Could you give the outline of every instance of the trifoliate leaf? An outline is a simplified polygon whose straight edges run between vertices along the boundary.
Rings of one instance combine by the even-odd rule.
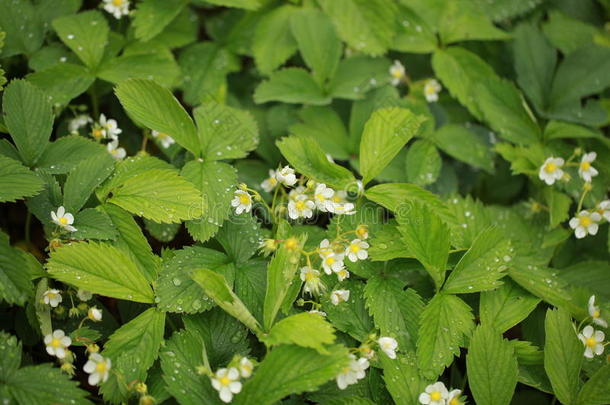
[[[108,41],[109,28],[107,21],[99,11],[95,10],[91,10],[77,14],[70,15],[58,18],[53,21],[52,25],[55,30],[62,41],[67,46],[82,60],[85,65],[94,70],[98,67],[103,57],[105,48]]]
[[[592,24],[586,22],[575,16],[569,16],[559,9],[553,9],[548,11],[548,18],[542,25],[542,30],[545,36],[555,48],[559,49],[565,56],[580,48],[588,45],[595,41],[595,37],[599,32],[599,28]]]
[[[406,158],[406,170],[408,181],[421,186],[428,185],[435,182],[440,174],[442,163],[441,157],[435,145],[426,139],[422,139],[416,141],[409,146]]]
[[[27,298],[33,294],[33,287],[28,273],[24,271],[25,263],[23,258],[16,249],[10,246],[8,235],[0,231],[0,299],[10,304],[24,305]]]
[[[126,254],[117,248],[106,243],[86,242],[80,242],[64,246],[51,253],[47,266],[48,271],[54,278],[94,293],[116,298],[147,303],[153,302],[153,292],[146,278]]]
[[[334,305],[326,295],[322,297],[322,310],[326,313],[328,318],[336,328],[348,334],[358,341],[365,341],[374,328],[373,319],[369,314],[365,306],[364,291],[364,284],[359,281],[344,281],[341,288],[349,290],[350,294],[349,298],[346,302],[342,302],[338,305]]]
[[[314,349],[322,354],[329,354],[325,346],[333,343],[335,340],[334,330],[330,323],[327,322],[322,315],[308,312],[305,312],[287,317],[281,320],[274,325],[263,340],[268,346],[275,346],[285,344],[295,344],[302,347],[306,347]]]
[[[44,151],[52,131],[54,117],[52,112],[51,105],[43,92],[29,82],[22,80],[14,80],[5,88],[3,96],[3,106],[5,123],[22,159],[26,165],[31,166],[36,163]]]
[[[300,68],[292,67],[280,70],[271,74],[269,79],[259,84],[254,93],[254,99],[257,104],[265,103],[271,101],[279,101],[287,103],[314,105],[325,105],[330,103],[330,98],[325,95],[323,91],[308,72]]]
[[[253,376],[245,382],[242,392],[235,398],[234,403],[238,405],[271,405],[291,394],[296,394],[306,391],[312,391],[327,381],[334,378],[347,364],[349,360],[347,349],[342,346],[328,347],[329,355],[323,355],[312,349],[291,345],[282,345],[271,351],[259,365]]]
[[[419,373],[415,354],[409,350],[406,354],[397,354],[397,359],[390,359],[384,354],[379,354],[384,373],[384,381],[388,390],[392,396],[396,404],[407,405],[419,405],[418,396],[423,392],[428,382],[421,377]]]
[[[188,2],[184,0],[168,2],[163,0],[147,0],[137,4],[137,9],[133,23],[136,38],[143,41],[147,41],[151,39],[161,32],[181,11]]]
[[[196,129],[192,119],[172,94],[171,91],[150,80],[132,79],[121,83],[115,89],[116,94],[124,108],[135,120],[151,129],[171,136],[177,143],[197,156],[202,152]]]
[[[11,375],[15,373],[21,364],[22,350],[21,342],[17,340],[17,338],[5,332],[0,332],[0,379],[3,381],[7,381]]]
[[[160,223],[176,223],[186,219],[191,219],[201,217],[203,208],[201,195],[191,182],[171,171],[155,169],[151,169],[139,173],[129,178],[112,190],[112,197],[107,201],[119,206],[128,211]]]
[[[78,212],[85,204],[95,189],[111,174],[114,169],[114,160],[111,155],[107,153],[108,154],[96,155],[79,163],[69,174],[64,185],[64,206],[68,212]]]
[[[540,300],[521,288],[513,282],[509,280],[505,280],[503,285],[497,289],[492,291],[486,291],[481,293],[479,311],[482,325],[491,324],[498,332],[503,333],[525,319],[537,306]]]
[[[41,5],[34,5],[29,1],[21,1],[16,3],[9,0],[2,0],[0,3],[0,8],[3,12],[0,15],[0,31],[6,33],[6,37],[2,41],[4,45],[1,50],[1,54],[4,59],[14,55],[23,54],[30,55],[41,47],[44,40],[45,27],[41,23],[37,12]]]
[[[35,195],[43,189],[43,182],[34,173],[17,161],[7,157],[0,156],[0,202],[12,202],[27,197],[31,197]]]
[[[417,354],[418,364],[421,374],[427,378],[434,379],[453,361],[453,356],[458,356],[460,352],[460,346],[464,346],[464,339],[470,332],[474,325],[471,309],[466,303],[456,296],[441,293],[434,296],[426,306],[421,316],[417,347]]]
[[[297,43],[292,35],[290,27],[290,18],[297,9],[291,5],[283,5],[264,15],[259,21],[256,27],[252,41],[252,52],[257,66],[261,73],[268,74],[284,63],[297,49]]]
[[[95,155],[104,155],[108,154],[104,146],[84,137],[77,135],[69,135],[58,139],[47,146],[37,163],[36,166],[51,174],[63,174],[68,172],[78,165],[81,161],[90,158]]]
[[[555,394],[560,401],[565,404],[577,403],[576,401],[581,384],[580,373],[584,357],[584,349],[576,334],[574,326],[569,314],[563,310],[559,309],[548,309],[546,314],[545,325],[544,368],[549,378]]]
[[[494,165],[491,147],[484,142],[477,134],[465,127],[454,124],[444,125],[435,132],[430,140],[440,149],[452,157],[473,166],[484,170],[490,173],[494,172]]]
[[[508,405],[511,401],[517,383],[518,367],[512,345],[500,335],[500,333],[490,326],[478,326],[474,332],[470,342],[466,359],[469,385],[477,404],[488,405]]]

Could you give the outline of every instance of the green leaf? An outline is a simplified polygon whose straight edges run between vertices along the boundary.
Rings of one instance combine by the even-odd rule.
[[[409,146],[406,158],[406,167],[407,177],[409,181],[420,186],[424,186],[435,182],[440,173],[442,162],[441,156],[433,143],[425,139],[421,139],[416,141]]]
[[[151,129],[169,135],[179,144],[197,156],[201,153],[201,148],[194,123],[188,114],[172,94],[171,91],[150,80],[131,79],[121,83],[116,87],[115,92],[126,111],[137,121]]]
[[[253,259],[247,262],[238,264],[235,273],[235,292],[249,309],[250,311],[257,320],[262,321],[263,317],[264,298],[266,289],[266,261]]]
[[[584,46],[591,44],[594,40],[599,31],[597,27],[591,24],[586,23],[580,19],[567,16],[561,10],[552,9],[548,11],[548,19],[542,25],[542,30],[553,46],[557,48],[565,55],[569,54],[574,51]]]
[[[153,302],[153,292],[146,278],[126,254],[117,248],[106,243],[86,242],[68,244],[52,252],[46,268],[54,278],[94,293],[116,298],[129,300],[137,302],[149,303]]]
[[[273,325],[278,312],[283,303],[288,291],[296,276],[302,249],[307,239],[307,233],[298,238],[294,237],[287,238],[287,242],[284,242],[278,249],[268,265],[267,272],[267,287],[264,304],[264,326],[265,330],[270,330]]]
[[[344,124],[337,112],[331,107],[308,106],[300,110],[299,116],[303,122],[295,124],[290,127],[290,133],[298,136],[314,138],[320,145],[324,151],[329,153],[334,158],[342,160],[348,160],[350,155],[348,134]]]
[[[93,10],[77,14],[60,17],[52,22],[53,27],[64,44],[70,48],[83,62],[85,65],[94,70],[98,67],[102,59],[106,45],[108,41],[109,29],[106,19],[99,11]]]
[[[466,303],[456,296],[441,293],[434,296],[427,304],[420,319],[420,325],[417,346],[417,356],[419,369],[423,376],[430,379],[435,379],[453,360],[453,356],[459,356],[460,348],[465,342],[464,338],[469,334],[474,325],[471,309]]]
[[[412,10],[399,3],[399,13],[397,16],[399,23],[397,27],[397,34],[394,38],[391,49],[402,52],[415,53],[430,53],[434,51],[437,46],[437,39],[435,34],[431,28]]]
[[[445,292],[455,294],[477,292],[493,289],[503,284],[499,281],[506,274],[514,251],[509,240],[498,228],[490,227],[479,234],[468,251],[462,257],[448,278],[443,288]]]
[[[255,333],[259,333],[261,330],[259,323],[252,315],[240,299],[235,294],[227,284],[226,279],[221,275],[210,270],[202,269],[198,269],[193,271],[192,279],[205,291],[207,295],[213,299],[219,307],[240,321]]]
[[[321,315],[307,312],[303,312],[285,318],[276,323],[270,330],[263,340],[268,346],[275,346],[285,344],[295,344],[302,347],[311,348],[322,354],[330,354],[325,346],[331,344],[335,341],[334,329]]]
[[[69,212],[78,212],[85,204],[95,189],[111,174],[114,169],[114,160],[109,153],[101,155],[95,155],[88,159],[81,161],[69,174],[64,185],[64,205]]]
[[[404,353],[415,350],[417,340],[420,317],[425,305],[414,289],[403,290],[404,283],[398,279],[374,277],[367,281],[364,293],[368,310],[374,318],[376,325],[380,330],[382,336],[388,336],[396,338],[398,345],[398,350]]]
[[[389,47],[396,32],[395,16],[399,10],[394,2],[385,2],[381,0],[322,0],[318,2],[322,8],[332,19],[339,35],[350,47],[360,52],[375,56],[383,54]]]
[[[229,217],[231,211],[231,207],[230,203],[233,197],[234,188],[237,183],[237,174],[234,168],[225,163],[209,161],[201,162],[197,160],[189,161],[183,168],[181,175],[195,185],[203,197],[203,216],[186,222],[186,226],[190,235],[197,241],[205,242],[215,234],[225,219]]]
[[[480,306],[479,311],[482,325],[492,325],[498,332],[503,333],[524,320],[536,307],[539,304],[540,300],[521,288],[513,282],[509,280],[505,280],[503,285],[495,290],[482,292],[480,298]]]
[[[336,33],[331,20],[327,15],[316,9],[311,8],[309,9],[302,9],[295,13],[291,17],[290,24],[292,33],[297,42],[300,53],[308,67],[311,69],[314,77],[319,84],[323,84],[327,79],[332,78],[337,68],[342,52],[342,44]]]
[[[544,367],[553,388],[554,393],[561,402],[565,404],[575,404],[576,402],[581,383],[580,376],[581,366],[583,362],[583,345],[578,339],[571,319],[568,313],[560,309],[548,309],[546,314],[545,325]]]
[[[291,33],[290,24],[290,18],[297,9],[291,5],[283,5],[265,14],[258,22],[252,41],[252,51],[258,70],[264,74],[269,74],[281,65],[297,51],[297,43]]]
[[[329,297],[325,296],[321,297],[322,308],[334,327],[348,334],[357,340],[361,342],[365,341],[374,328],[373,319],[369,314],[365,306],[364,291],[364,283],[357,281],[344,281],[341,287],[350,290],[350,296],[348,300],[337,305],[333,305]]]
[[[384,372],[383,378],[387,389],[390,393],[396,404],[405,405],[419,405],[418,397],[425,389],[428,382],[421,377],[418,370],[416,356],[412,351],[405,354],[398,354],[396,359],[390,359],[384,354],[379,355]]]
[[[258,141],[258,130],[256,122],[249,112],[237,109],[213,102],[207,102],[195,110],[194,114],[197,124],[201,147],[204,160],[238,159],[246,157],[249,152],[256,148]]]
[[[306,391],[313,391],[319,386],[335,377],[347,364],[349,359],[347,350],[342,346],[336,346],[329,348],[330,355],[323,355],[312,349],[291,345],[283,345],[276,348],[267,355],[257,368],[256,373],[244,384],[242,392],[235,398],[234,403],[238,405],[271,405],[291,394],[296,394]]]
[[[351,171],[328,160],[324,151],[316,141],[310,137],[290,136],[283,138],[276,143],[282,154],[294,169],[302,174],[315,180],[316,181],[337,189],[345,189],[351,185],[355,185],[355,179]]]
[[[18,341],[16,337],[4,332],[0,332],[0,357],[0,379],[3,381],[7,381],[11,375],[17,371],[21,363],[22,357],[22,346],[20,341]]]
[[[603,405],[609,402],[610,396],[610,364],[606,364],[597,370],[583,386],[578,395],[578,404],[585,405]]]
[[[35,6],[29,1],[21,1],[17,3],[7,0],[2,0],[0,3],[0,8],[3,12],[0,15],[0,31],[6,33],[4,40],[4,48],[0,47],[2,57],[7,58],[14,55],[23,54],[29,55],[36,51],[43,43],[45,30],[38,17],[36,8],[40,5]]]
[[[430,206],[422,204],[411,204],[407,203],[402,211],[397,211],[397,219],[399,223],[398,229],[411,254],[420,261],[433,280],[437,290],[442,286],[445,276],[450,245],[450,232],[449,228],[434,211]]]
[[[241,264],[251,258],[260,247],[264,238],[261,232],[261,228],[255,216],[249,215],[239,215],[232,214],[225,222],[216,236],[216,240],[220,243],[233,263]]]
[[[162,48],[152,52],[146,49],[147,52],[138,52],[124,53],[120,56],[114,59],[109,60],[101,66],[98,73],[98,77],[104,80],[117,84],[129,79],[143,79],[153,81],[162,86],[169,87],[175,85],[180,75],[180,69],[172,55],[168,49]]]
[[[20,255],[18,250],[10,246],[8,235],[0,231],[0,299],[10,304],[24,305],[29,296],[33,296],[33,290],[29,275],[24,269],[26,266],[23,256]]]
[[[439,24],[439,32],[441,40],[444,44],[452,43],[469,40],[499,40],[510,39],[509,35],[495,27],[487,17],[469,2],[461,1],[448,1]]]
[[[409,110],[400,108],[385,108],[377,110],[373,113],[365,125],[360,145],[360,171],[363,176],[363,183],[365,185],[378,175],[396,155],[400,150],[416,133],[424,119],[414,114]]]
[[[610,264],[606,261],[601,261],[584,260],[562,269],[558,274],[560,278],[564,280],[572,286],[577,287],[582,287],[590,290],[592,294],[600,296],[605,300],[610,300],[610,280],[607,276],[610,272]]]
[[[385,58],[374,58],[361,55],[357,55],[341,60],[334,76],[327,85],[328,92],[335,98],[353,99],[351,100],[363,99],[368,91],[372,89],[380,86],[387,82],[388,78],[388,72],[390,65],[390,61]]]
[[[138,4],[133,23],[136,38],[143,41],[148,41],[163,31],[163,30],[182,10],[188,1],[184,0],[167,2],[163,0],[146,0]]]
[[[572,199],[567,195],[558,191],[556,191],[549,187],[545,187],[542,191],[549,213],[549,224],[551,228],[554,228],[564,221],[569,217],[569,209],[572,203]]]
[[[107,201],[119,206],[128,211],[160,223],[176,223],[186,219],[191,219],[201,217],[203,208],[201,195],[191,182],[169,170],[151,169],[139,173],[129,178],[112,190],[112,197]]]
[[[212,388],[209,378],[198,373],[197,368],[203,364],[206,349],[201,338],[195,332],[188,330],[175,332],[160,351],[161,365],[163,376],[168,391],[181,405],[221,404],[217,391]]]
[[[14,80],[4,89],[3,104],[5,123],[24,163],[30,167],[38,161],[48,142],[52,131],[54,117],[51,106],[43,92],[25,80]]]
[[[483,10],[494,22],[505,21],[524,14],[532,10],[542,3],[544,0],[502,0],[491,2],[484,0],[476,0],[477,6]]]
[[[259,84],[254,93],[254,99],[257,104],[273,101],[280,101],[286,103],[304,104],[313,105],[324,105],[329,104],[330,98],[325,95],[310,73],[301,68],[292,67],[280,70],[271,74],[269,79]]]
[[[47,95],[48,99],[51,104],[67,105],[73,99],[85,92],[91,86],[96,77],[90,73],[85,66],[68,63],[59,63],[48,68],[28,75],[27,80],[42,90]]]
[[[175,256],[163,263],[155,288],[157,306],[162,310],[170,312],[191,313],[197,313],[212,308],[213,302],[192,279],[193,270],[197,268],[207,268],[222,274],[228,262],[228,258],[223,254],[217,251],[197,246],[191,246],[175,252]]]
[[[127,399],[125,388],[135,380],[145,381],[146,373],[156,360],[163,338],[165,326],[165,313],[159,311],[155,308],[149,308],[130,321],[124,324],[111,335],[105,344],[102,356],[112,359],[112,367],[114,371],[107,382],[102,385],[101,391],[107,401],[116,402]]]
[[[241,8],[249,10],[254,10],[260,7],[261,3],[261,0],[206,0],[207,3],[214,4],[222,6],[231,7]]]
[[[490,326],[478,326],[474,332],[470,343],[466,360],[469,384],[477,404],[486,405],[506,405],[510,404],[517,382],[518,366],[512,345]]]
[[[8,157],[0,156],[0,202],[12,202],[27,197],[31,197],[39,193],[43,188],[43,183],[39,177],[19,162]]]
[[[482,169],[492,174],[494,170],[493,154],[490,146],[483,141],[476,133],[463,126],[454,124],[444,125],[435,132],[430,140],[440,149],[447,154],[456,159],[466,163],[476,168]]]
[[[75,216],[74,225],[78,230],[70,234],[70,237],[77,240],[93,239],[102,240],[117,240],[119,233],[109,216],[102,210],[98,208],[89,208],[78,212]]]
[[[104,146],[90,139],[77,135],[70,135],[60,138],[48,145],[35,166],[51,174],[63,174],[68,172],[78,165],[81,161],[90,158],[94,155],[104,155],[108,154]]]

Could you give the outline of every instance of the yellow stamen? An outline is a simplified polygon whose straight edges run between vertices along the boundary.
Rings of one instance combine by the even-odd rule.
[[[242,205],[247,205],[251,203],[251,200],[249,195],[245,194],[239,194],[239,200]]]
[[[332,266],[334,264],[335,260],[335,258],[331,256],[329,257],[327,257],[325,261],[327,265]]]
[[[101,363],[97,363],[96,367],[96,371],[99,373],[103,373],[107,370],[107,366],[106,362],[99,362]]]
[[[60,348],[61,346],[61,340],[57,338],[53,338],[50,344],[53,348]]]
[[[121,6],[123,4],[123,0],[113,0],[112,3],[115,6]]]
[[[594,222],[587,216],[582,216],[578,218],[581,226],[585,227],[585,228],[590,226]]]
[[[556,171],[558,167],[557,166],[555,163],[551,162],[550,162],[546,164],[544,170],[548,173],[552,173]]]
[[[219,382],[224,386],[228,386],[231,382],[230,378],[229,378],[226,376],[219,378]]]
[[[437,401],[441,400],[442,396],[440,392],[432,392],[430,395],[430,399],[433,401]]]
[[[599,310],[594,310],[592,316],[594,318],[599,318],[600,316],[601,315]]]
[[[587,347],[594,348],[597,344],[598,343],[594,337],[590,337],[586,339],[585,344]]]
[[[316,277],[316,275],[312,272],[307,272],[305,275],[305,280],[309,282],[315,279]]]
[[[305,202],[301,201],[297,201],[295,204],[295,208],[300,211],[304,210],[306,207]]]
[[[100,129],[93,129],[92,131],[92,135],[95,139],[99,139],[103,137],[103,131]]]
[[[582,171],[586,171],[590,169],[591,168],[591,164],[592,163],[584,161],[586,162],[582,162],[580,167]]]
[[[290,238],[286,241],[285,245],[287,249],[292,250],[296,249],[298,246],[298,242],[296,238]]]
[[[350,247],[350,251],[354,253],[356,253],[362,248],[357,244],[351,244]]]

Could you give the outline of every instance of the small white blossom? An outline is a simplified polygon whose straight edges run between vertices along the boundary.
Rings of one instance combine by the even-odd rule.
[[[59,206],[56,212],[51,211],[51,217],[53,222],[62,228],[70,232],[74,232],[78,230],[72,226],[73,222],[74,222],[74,218],[72,214],[66,212],[64,206]]]
[[[334,190],[322,183],[317,185],[314,194],[314,201],[316,206],[320,211],[325,212],[334,212],[335,203],[331,200],[334,194]]]
[[[598,232],[598,223],[601,219],[601,215],[596,212],[589,212],[583,209],[577,216],[570,219],[569,224],[572,229],[574,229],[576,238],[581,239],[588,235],[586,234],[594,235]]]
[[[322,283],[320,277],[320,272],[307,266],[301,268],[300,272],[300,276],[301,280],[305,282],[303,292],[315,295],[319,295],[320,291],[325,290],[325,286]]]
[[[335,203],[333,208],[333,212],[338,215],[352,215],[356,213],[354,210],[355,207],[353,203],[347,202],[343,203]]]
[[[359,239],[364,240],[366,240],[367,239],[369,235],[368,231],[368,227],[365,225],[359,225],[356,230],[355,232]]]
[[[345,252],[345,254],[351,262],[355,262],[359,260],[364,260],[368,258],[368,254],[367,249],[369,248],[369,244],[359,239],[353,239],[350,243]]]
[[[343,268],[336,272],[336,273],[338,280],[341,281],[346,280],[344,279],[349,278],[350,274],[345,268]]]
[[[88,318],[94,321],[98,322],[102,320],[102,310],[98,309],[97,307],[93,306],[88,311]]]
[[[237,215],[239,215],[243,212],[250,212],[252,205],[252,198],[248,192],[241,190],[236,190],[234,193],[234,198],[231,202],[232,207],[234,207]]]
[[[288,166],[284,166],[284,167],[276,172],[276,178],[278,181],[286,186],[293,186],[296,182],[297,181],[296,176],[294,170]]]
[[[288,206],[288,214],[291,219],[306,218],[311,218],[313,215],[313,210],[315,206],[314,202],[308,199],[307,195],[300,195],[294,200],[289,201]]]
[[[90,300],[91,298],[92,300],[93,295],[91,292],[83,289],[78,289],[77,294],[77,296],[80,300],[85,302]]]
[[[604,346],[603,342],[606,335],[601,331],[596,331],[592,326],[588,325],[583,328],[582,333],[578,333],[578,337],[585,346],[584,356],[588,358],[592,358],[596,355],[601,355],[604,351]]]
[[[299,185],[290,191],[288,195],[289,199],[290,200],[295,201],[302,196],[306,196],[305,192],[306,190],[305,186]]]
[[[126,151],[123,147],[118,147],[118,139],[113,140],[107,144],[107,150],[111,155],[114,159],[120,160],[126,157]]]
[[[463,403],[460,398],[461,398],[462,391],[458,389],[453,389],[455,390],[450,391],[448,395],[447,401],[447,405],[464,405],[464,401]]]
[[[442,89],[442,87],[438,81],[434,79],[430,79],[425,82],[424,87],[424,94],[426,101],[430,103],[438,101],[438,95]]]
[[[124,15],[129,15],[129,0],[103,0],[104,5],[103,6],[104,10],[113,15],[116,19],[120,19]]]
[[[322,263],[323,268],[326,274],[332,274],[332,272],[338,272],[344,268],[344,258],[343,254],[332,253],[327,255],[323,260]]]
[[[399,85],[401,81],[405,78],[405,68],[400,61],[397,60],[396,59],[389,69],[389,72],[392,78],[390,83],[394,86],[395,86]]]
[[[252,374],[254,366],[252,362],[246,357],[244,357],[240,360],[239,365],[239,369],[240,375],[244,378],[249,378]]]
[[[366,370],[369,366],[369,361],[365,358],[361,358],[357,359],[355,355],[349,354],[350,360],[349,365],[345,367],[339,375],[337,375],[336,380],[338,388],[344,390],[348,385],[356,384],[359,380],[364,378],[366,374]]]
[[[65,335],[65,331],[57,329],[51,334],[44,336],[44,342],[46,346],[46,350],[49,355],[59,357],[57,358],[61,359],[65,358],[66,354],[66,349],[71,345],[72,341],[70,337]]]
[[[314,314],[317,314],[324,317],[327,315],[325,312],[313,309],[307,312]]]
[[[151,133],[153,137],[157,139],[161,143],[162,147],[166,149],[170,147],[171,145],[175,143],[175,140],[167,134],[153,130]]]
[[[331,300],[332,305],[337,305],[342,302],[346,302],[349,300],[350,292],[349,290],[339,289],[340,290],[335,290],[331,292],[330,296]]]
[[[73,134],[77,134],[79,129],[84,127],[93,122],[93,120],[90,116],[85,114],[81,114],[69,121],[68,126],[68,130]]]
[[[425,392],[420,394],[419,399],[419,403],[426,405],[445,405],[449,394],[447,389],[443,382],[436,382],[436,383],[429,385],[425,388]]]
[[[595,305],[595,295],[593,295],[589,298],[588,305],[588,312],[592,319],[594,323],[604,328],[608,328],[608,324],[605,319],[601,318],[601,312],[600,307]]]
[[[600,202],[598,206],[597,212],[605,219],[610,222],[610,200],[603,200],[605,201]]]
[[[118,135],[123,132],[118,126],[117,121],[113,119],[107,119],[105,115],[101,113],[99,120],[99,125],[105,130],[106,136],[114,140],[118,139]]]
[[[46,291],[43,295],[43,299],[45,304],[49,305],[54,308],[58,306],[62,301],[62,297],[60,291],[56,289],[51,289]]]
[[[262,182],[261,186],[266,192],[270,192],[274,190],[278,183],[278,181],[276,177],[276,172],[273,170],[269,170],[269,177]]]
[[[88,361],[84,365],[83,369],[86,373],[90,374],[88,378],[88,383],[91,385],[97,385],[101,382],[103,383],[107,381],[109,377],[109,371],[111,368],[111,359],[104,357],[98,353],[92,353],[89,357]]]
[[[548,185],[552,185],[556,181],[562,178],[564,174],[562,168],[565,162],[563,158],[550,157],[545,160],[544,164],[540,167],[539,172],[539,176],[540,180],[544,181]]]
[[[219,393],[220,398],[223,402],[228,403],[232,401],[234,394],[237,394],[241,391],[242,385],[239,379],[239,371],[235,368],[222,368],[216,371],[215,376],[211,378],[211,382],[214,389],[216,389]]]
[[[398,346],[398,344],[396,340],[390,337],[380,337],[378,341],[379,346],[382,351],[391,359],[395,359],[396,358],[396,354],[395,352]]]
[[[593,177],[597,176],[599,173],[591,164],[596,158],[596,152],[591,152],[589,153],[585,153],[582,157],[578,172],[581,178],[586,182],[591,182]]]

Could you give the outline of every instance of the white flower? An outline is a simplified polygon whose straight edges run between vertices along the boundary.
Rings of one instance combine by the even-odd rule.
[[[59,206],[56,212],[51,211],[51,217],[53,222],[62,228],[70,232],[74,232],[78,230],[72,226],[73,222],[74,222],[74,218],[72,214],[66,212],[64,206]]]
[[[158,139],[162,146],[166,149],[170,147],[171,145],[175,143],[175,140],[167,134],[153,130],[151,134],[154,138]]]
[[[316,206],[320,211],[325,212],[334,212],[335,203],[333,203],[332,198],[334,194],[334,190],[322,183],[317,185],[314,194],[314,201]]]
[[[129,0],[103,0],[104,6],[103,5],[104,10],[113,15],[116,19],[120,19],[124,15],[129,15]]]
[[[215,375],[211,380],[212,385],[219,393],[220,398],[223,402],[227,403],[232,402],[233,394],[237,394],[241,391],[242,385],[239,381],[239,371],[235,368],[222,368],[217,371]]]
[[[589,153],[585,153],[582,157],[578,172],[581,178],[586,182],[591,182],[593,177],[597,176],[599,173],[591,164],[596,158],[596,152],[591,152]]]
[[[426,405],[445,405],[445,402],[448,397],[448,390],[442,382],[436,382],[436,383],[429,385],[425,388],[425,392],[420,394],[419,399],[419,403]]]
[[[453,389],[455,390],[450,391],[448,395],[447,401],[447,405],[464,405],[464,404],[460,399],[462,392],[462,391],[458,389]]]
[[[266,192],[270,192],[274,190],[278,183],[278,181],[276,177],[276,172],[273,170],[269,170],[269,177],[262,182],[261,186]]]
[[[102,310],[98,309],[97,307],[93,306],[88,311],[88,318],[92,320],[97,322],[102,320]]]
[[[365,377],[366,373],[365,372],[369,366],[369,362],[366,358],[362,358],[356,359],[356,355],[350,354],[350,361],[349,365],[345,367],[339,375],[337,375],[336,380],[339,389],[344,389],[348,386],[357,383],[357,381]]]
[[[351,262],[355,262],[359,260],[364,260],[368,257],[368,253],[366,249],[369,249],[369,244],[359,239],[353,239],[350,243],[345,252],[345,253]]]
[[[346,280],[344,279],[349,278],[350,274],[345,268],[343,268],[336,272],[336,273],[338,280],[341,281]]]
[[[353,203],[347,202],[343,203],[334,203],[333,211],[332,212],[338,215],[352,215],[356,213],[354,210],[355,207]]]
[[[587,234],[594,235],[598,232],[598,226],[597,222],[601,221],[601,215],[595,211],[591,213],[583,209],[577,216],[570,219],[569,224],[571,228],[575,230],[575,236],[579,239],[584,238]]]
[[[438,95],[442,89],[442,87],[438,81],[434,79],[430,79],[425,82],[424,87],[424,94],[426,101],[430,103],[438,101]]]
[[[124,159],[126,155],[126,151],[123,147],[118,147],[118,139],[113,140],[107,144],[107,150],[112,156],[114,158],[118,160]]]
[[[562,168],[564,164],[564,160],[565,159],[561,158],[550,157],[545,160],[544,164],[540,167],[539,172],[539,176],[540,180],[544,181],[548,185],[552,185],[557,180],[561,179],[564,174]]]
[[[49,305],[54,308],[58,306],[62,301],[62,297],[59,290],[55,289],[51,289],[46,291],[43,295],[43,299],[45,304]]]
[[[82,289],[78,289],[77,293],[77,297],[82,301],[89,301],[93,296],[93,294],[89,291]]]
[[[344,258],[343,254],[332,253],[329,254],[323,259],[322,264],[324,270],[326,274],[332,274],[332,272],[338,272],[344,268]]]
[[[305,195],[306,188],[304,186],[300,185],[296,187],[289,192],[288,196],[290,200],[296,200],[300,197],[304,195]]]
[[[320,243],[318,250],[321,259],[325,259],[328,255],[335,253],[334,252],[332,248],[328,239],[323,239]]]
[[[578,337],[585,346],[584,356],[588,358],[592,358],[596,355],[601,355],[604,351],[604,347],[603,342],[606,335],[601,331],[596,331],[592,326],[588,325],[582,329],[582,333],[578,333]]]
[[[288,166],[284,166],[284,167],[276,172],[276,178],[278,181],[286,186],[293,186],[296,182],[297,181],[295,173],[293,169]]]
[[[607,220],[605,221],[610,221],[610,200],[605,200],[601,202],[600,202],[598,206],[597,212]]]
[[[392,78],[390,83],[394,86],[395,86],[399,85],[402,80],[404,79],[405,75],[405,68],[400,61],[397,60],[396,59],[389,69],[389,72]]]
[[[105,131],[107,136],[113,140],[117,140],[119,135],[122,131],[118,126],[116,120],[112,119],[107,119],[104,114],[100,114],[99,124]]]
[[[101,382],[103,383],[107,381],[109,377],[109,371],[111,368],[111,359],[105,358],[98,353],[92,353],[89,357],[88,361],[84,365],[83,369],[86,373],[90,374],[88,378],[88,383],[91,385],[96,385]]]
[[[252,362],[246,357],[243,357],[240,361],[239,365],[239,369],[240,373],[243,378],[249,378],[252,374],[252,373],[254,366]]]
[[[326,290],[325,287],[322,283],[320,277],[320,272],[307,266],[301,268],[300,272],[300,276],[301,280],[305,282],[303,292],[315,295],[319,295],[320,291]]]
[[[390,337],[380,337],[378,341],[379,346],[382,351],[391,359],[395,359],[396,355],[395,350],[397,349],[398,345],[397,341],[394,339]]]
[[[314,314],[317,314],[324,317],[327,315],[325,312],[313,309],[307,312]]]
[[[331,301],[333,305],[337,305],[342,302],[346,302],[349,300],[350,292],[351,291],[347,290],[339,289],[341,290],[336,290],[332,291],[330,295]]]
[[[356,231],[355,232],[359,239],[364,240],[366,240],[367,239],[369,235],[368,230],[368,226],[366,225],[359,225],[356,229]]]
[[[74,119],[70,120],[68,126],[68,130],[73,134],[78,133],[78,130],[83,127],[93,122],[93,120],[90,116],[85,114],[77,115]]]
[[[236,214],[239,215],[243,212],[250,212],[252,205],[252,198],[248,192],[241,190],[236,190],[234,193],[234,198],[231,202],[231,204],[235,209]]]
[[[313,215],[313,210],[315,206],[314,202],[308,199],[307,195],[300,195],[294,200],[289,201],[288,206],[288,214],[291,219],[297,219],[302,217],[307,218],[311,218]]]
[[[72,341],[70,337],[65,335],[65,331],[57,329],[51,334],[44,336],[44,342],[46,346],[46,350],[49,355],[59,357],[57,358],[61,359],[65,358],[66,354],[66,349],[71,345]]]
[[[608,326],[608,323],[602,318],[601,317],[601,312],[600,307],[595,305],[595,296],[593,295],[589,298],[588,305],[588,311],[594,323],[605,328],[609,327]]]

